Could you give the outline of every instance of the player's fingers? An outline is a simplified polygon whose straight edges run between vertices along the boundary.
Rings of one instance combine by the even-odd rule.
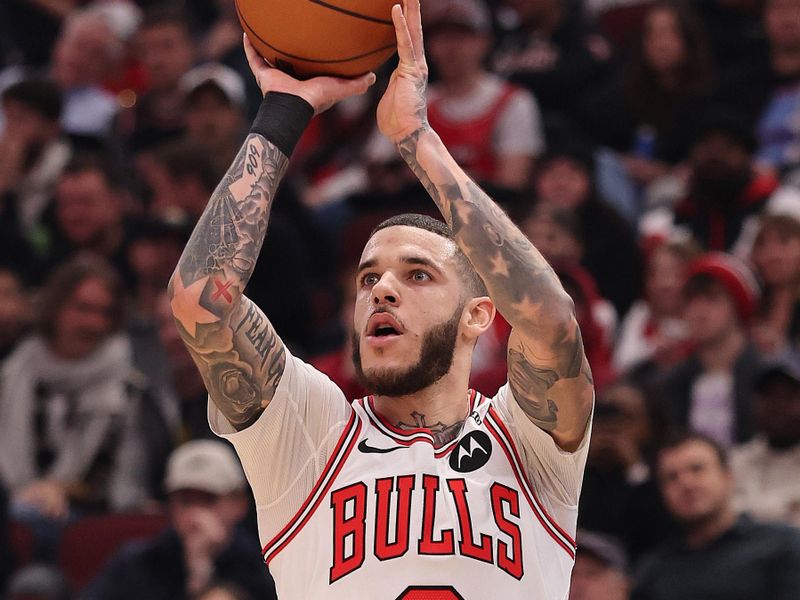
[[[404,8],[403,12],[406,20],[416,60],[421,64],[425,62],[424,44],[420,4],[419,0],[404,0]]]
[[[371,72],[354,79],[338,79],[334,94],[337,101],[353,95],[360,95],[366,92],[370,86],[374,84],[376,80],[375,74]]]
[[[243,45],[248,64],[252,72],[255,74],[265,66],[265,61],[258,53],[253,46],[245,32],[243,35]]]
[[[416,66],[416,59],[413,44],[406,20],[401,7],[398,3],[392,7],[392,18],[395,30],[397,42],[398,54],[401,64],[412,68]]]

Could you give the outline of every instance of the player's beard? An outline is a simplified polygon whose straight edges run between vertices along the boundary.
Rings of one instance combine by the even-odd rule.
[[[433,326],[424,334],[419,358],[416,363],[405,369],[380,368],[363,371],[360,351],[360,338],[359,333],[353,332],[352,349],[352,357],[357,377],[363,387],[378,396],[397,397],[412,394],[431,386],[448,373],[452,365],[458,333],[458,329],[463,307],[462,305],[455,312],[451,318],[444,322]]]

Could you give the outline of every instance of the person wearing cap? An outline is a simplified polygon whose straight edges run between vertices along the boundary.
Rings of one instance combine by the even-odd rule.
[[[747,223],[755,219],[764,208],[771,194],[777,189],[780,182],[773,176],[754,169],[753,156],[756,144],[754,135],[746,121],[741,115],[722,109],[716,109],[702,117],[688,150],[689,183],[686,195],[674,207],[674,226],[686,231],[708,251],[732,251],[739,241]]]
[[[207,148],[217,171],[223,172],[233,160],[240,146],[245,134],[244,128],[246,101],[244,80],[237,72],[219,63],[206,63],[191,70],[183,76],[180,83],[185,93],[185,111],[186,135],[190,140]]]
[[[426,26],[431,63],[439,79],[431,85],[428,100],[428,119],[456,160],[474,177],[483,182],[517,190],[528,184],[534,161],[544,148],[544,137],[537,103],[530,93],[487,71],[485,61],[493,41],[489,11],[481,0],[438,0],[425,5],[430,17]]]
[[[758,285],[748,267],[732,255],[721,253],[708,253],[697,258],[689,265],[688,278],[684,287],[685,310],[684,317],[694,349],[686,359],[667,374],[662,388],[665,401],[675,424],[705,433],[726,447],[749,440],[754,433],[752,414],[752,393],[754,380],[762,362],[760,355],[748,337],[747,328],[755,312],[759,296]]]
[[[577,536],[578,546],[570,591],[569,600],[628,600],[631,586],[628,561],[625,550],[621,543],[612,536],[586,530],[579,530]]]
[[[676,534],[639,562],[631,600],[796,600],[800,595],[800,531],[784,525],[759,523],[745,513],[739,513],[732,502],[735,481],[725,450],[713,440],[701,434],[689,433],[676,436],[661,448],[656,459],[657,479],[668,510],[679,525]]]
[[[131,545],[120,551],[84,596],[85,600],[183,600],[199,593],[215,581],[227,581],[239,585],[255,598],[267,600],[275,598],[274,585],[263,564],[257,541],[237,526],[247,513],[246,481],[233,450],[223,442],[211,440],[197,440],[181,445],[169,458],[164,485],[167,493],[171,526],[151,542]]]
[[[761,520],[781,522],[800,527],[800,373],[794,364],[787,362],[778,362],[767,366],[755,381],[754,410],[756,436],[749,442],[733,449],[731,456],[731,466],[736,479],[734,499],[736,506]]]

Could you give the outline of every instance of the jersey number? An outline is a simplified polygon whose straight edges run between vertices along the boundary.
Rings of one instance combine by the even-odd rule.
[[[451,586],[410,586],[404,592],[400,594],[396,600],[464,600],[462,596]]]

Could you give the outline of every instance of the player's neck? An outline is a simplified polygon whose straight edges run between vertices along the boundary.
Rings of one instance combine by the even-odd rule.
[[[469,411],[468,390],[468,374],[456,373],[452,371],[434,384],[414,394],[396,397],[375,396],[375,407],[380,414],[391,423],[401,429],[428,428],[433,435],[437,446],[447,443],[456,437]]]

